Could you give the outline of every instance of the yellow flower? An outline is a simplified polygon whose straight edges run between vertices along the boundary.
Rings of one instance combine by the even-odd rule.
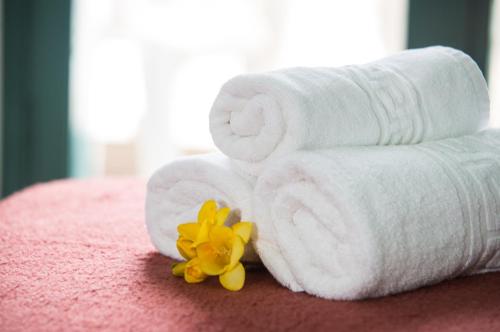
[[[244,247],[250,237],[252,223],[246,222],[239,222],[231,227],[215,225],[209,230],[208,241],[202,243],[196,248],[197,256],[200,260],[200,267],[203,272],[208,275],[218,275],[220,283],[227,289],[235,291],[239,290],[243,287],[245,278],[245,271],[240,261],[244,251]]]
[[[245,279],[245,270],[240,260],[244,252],[244,247],[249,241],[253,223],[247,222],[239,222],[229,227],[224,224],[231,210],[226,207],[218,209],[215,200],[209,200],[204,203],[199,212],[197,222],[182,224],[178,226],[179,237],[176,245],[180,254],[189,261],[176,264],[172,267],[172,273],[177,276],[183,276],[188,283],[201,282],[208,276],[219,276],[219,281],[225,289],[236,291],[243,287]]]
[[[194,258],[196,255],[195,246],[208,240],[208,233],[210,226],[215,224],[222,225],[225,221],[230,212],[229,208],[225,207],[218,210],[216,202],[213,200],[209,200],[204,203],[199,212],[197,222],[186,223],[178,226],[179,237],[176,244],[179,252],[184,258],[188,260]]]
[[[200,268],[200,259],[196,257],[187,262],[181,262],[173,265],[172,271],[175,276],[183,276],[186,282],[191,283],[196,283],[201,282],[205,280],[207,276]]]

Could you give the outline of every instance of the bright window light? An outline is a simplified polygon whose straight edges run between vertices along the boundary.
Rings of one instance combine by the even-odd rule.
[[[208,113],[221,85],[234,75],[293,66],[335,66],[370,61],[405,48],[407,0],[355,0],[351,1],[295,0],[178,0],[166,1],[144,0],[74,0],[74,14],[71,92],[71,118],[73,142],[76,158],[73,162],[74,173],[81,175],[97,175],[112,174],[114,169],[129,170],[145,176],[178,155],[213,151],[214,147],[208,130]],[[118,155],[122,160],[112,160]],[[135,163],[128,166],[124,162]]]

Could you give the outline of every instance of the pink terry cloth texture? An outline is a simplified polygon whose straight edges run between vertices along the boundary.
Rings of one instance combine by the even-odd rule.
[[[248,271],[245,288],[238,292],[225,291],[214,278],[201,284],[191,285],[169,274],[172,259],[159,255],[150,244],[144,224],[145,182],[137,179],[101,179],[97,180],[66,180],[36,185],[11,196],[0,202],[0,331],[87,331],[96,330],[119,331],[279,331],[287,330],[384,331],[500,331],[500,272],[457,279],[415,291],[383,298],[354,302],[340,302],[324,300],[302,293],[294,293],[282,287],[263,269]]]

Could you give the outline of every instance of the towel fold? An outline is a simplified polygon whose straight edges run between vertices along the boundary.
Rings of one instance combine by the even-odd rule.
[[[232,217],[240,217],[244,220],[253,220],[252,211],[251,193],[253,189],[253,185],[235,172],[228,158],[220,154],[208,154],[204,155],[182,158],[167,165],[157,171],[148,182],[146,201],[146,221],[147,229],[153,244],[161,253],[177,259],[181,259],[176,246],[176,242],[178,235],[177,226],[182,223],[195,221],[199,209],[205,200],[215,199],[223,206],[228,206],[234,209]],[[259,261],[251,245],[247,246],[243,260],[249,261]]]
[[[356,299],[380,296],[412,289],[456,276],[500,270],[500,130],[488,130],[474,135],[409,146],[341,148],[334,150],[295,153],[271,165],[257,181],[254,196],[254,212],[257,228],[255,246],[263,262],[282,284],[294,290],[301,290],[329,299]]]
[[[364,65],[335,68],[293,68],[258,74],[241,75],[229,80],[221,89],[210,112],[210,129],[215,144],[244,170],[253,175],[259,174],[269,160],[296,150],[322,149],[348,145],[385,145],[410,144],[474,133],[487,125],[489,114],[489,101],[486,84],[480,70],[472,59],[460,51],[445,47],[431,47],[420,49],[410,50]]]

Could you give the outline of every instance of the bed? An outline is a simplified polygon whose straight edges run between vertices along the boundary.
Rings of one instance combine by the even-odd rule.
[[[300,330],[371,331],[475,331],[479,330],[500,331],[500,272],[456,279],[415,291],[373,300],[350,302],[328,301],[301,293],[293,293],[279,285],[264,268],[254,268],[248,272],[245,288],[238,292],[229,292],[220,287],[216,279],[195,285],[190,285],[171,275],[170,268],[173,260],[157,253],[150,243],[144,225],[144,206],[145,182],[139,179],[120,178],[86,180],[62,180],[33,186],[0,201],[0,331],[102,330],[123,331],[193,331],[247,330],[264,331]]]

